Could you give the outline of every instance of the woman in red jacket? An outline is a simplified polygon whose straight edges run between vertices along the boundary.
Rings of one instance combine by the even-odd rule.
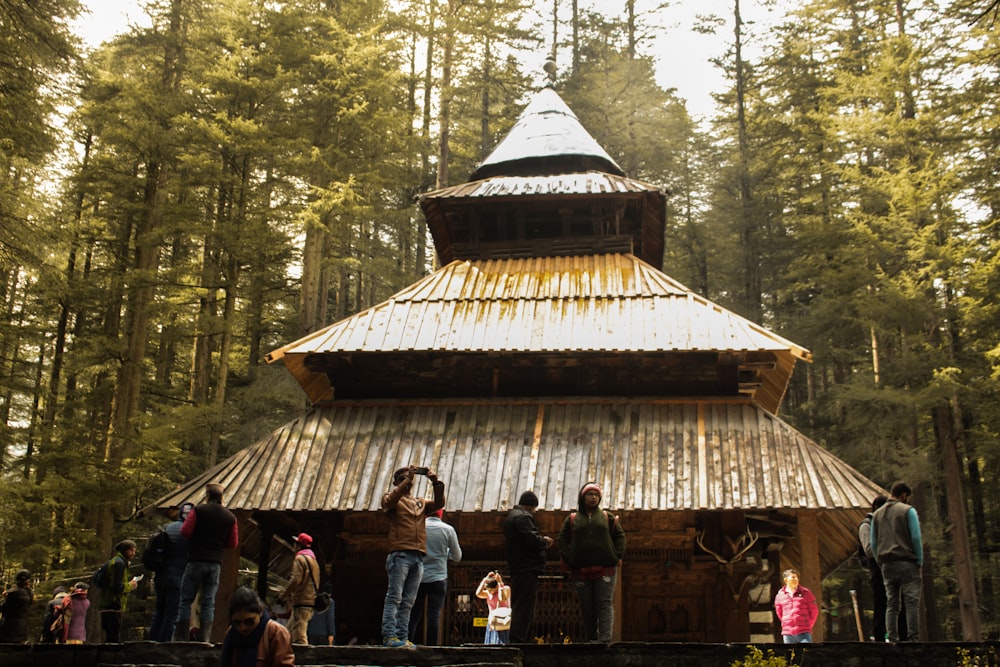
[[[294,655],[289,631],[283,626],[270,618],[260,598],[255,591],[247,587],[240,587],[232,595],[229,608],[230,624],[223,643],[221,667],[294,667]]]
[[[818,617],[819,611],[816,600],[812,592],[806,587],[799,585],[799,571],[792,569],[783,571],[783,579],[785,584],[776,596],[774,603],[776,613],[781,623],[781,632],[785,644],[802,643],[812,643],[812,629]]]

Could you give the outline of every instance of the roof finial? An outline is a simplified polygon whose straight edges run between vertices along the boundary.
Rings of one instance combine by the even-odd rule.
[[[545,62],[542,69],[547,73],[548,85],[553,85],[556,79],[557,65],[554,58],[549,57]]]

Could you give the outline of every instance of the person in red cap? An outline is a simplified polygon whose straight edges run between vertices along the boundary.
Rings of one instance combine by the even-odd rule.
[[[301,533],[292,538],[298,550],[293,561],[292,572],[287,586],[277,597],[278,602],[291,608],[291,616],[289,622],[289,630],[293,644],[308,645],[307,629],[314,612],[316,594],[319,587],[320,569],[312,548],[313,538],[305,533]]]
[[[611,641],[614,617],[613,602],[617,566],[624,556],[626,544],[625,534],[617,518],[599,507],[602,497],[602,489],[595,483],[587,483],[581,488],[578,499],[578,511],[572,512],[565,520],[558,539],[560,553],[564,562],[570,571],[570,580],[579,600],[587,641],[607,643]]]

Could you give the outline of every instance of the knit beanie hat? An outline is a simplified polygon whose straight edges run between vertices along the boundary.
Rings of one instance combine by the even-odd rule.
[[[522,493],[517,504],[526,507],[536,507],[540,504],[537,495],[533,492],[529,490]]]
[[[603,492],[601,488],[595,483],[588,483],[581,489],[580,493],[581,499],[588,491],[596,491],[599,497],[603,498]]]
[[[122,554],[123,554],[130,549],[136,549],[137,545],[134,541],[130,540],[123,540],[116,545],[115,550]]]

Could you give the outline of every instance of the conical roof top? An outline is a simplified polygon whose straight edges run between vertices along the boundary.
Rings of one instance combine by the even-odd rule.
[[[509,133],[470,177],[471,181],[502,175],[540,175],[556,173],[576,173],[593,170],[624,176],[624,171],[583,127],[575,114],[551,87],[547,86],[538,91],[524,110]]]

